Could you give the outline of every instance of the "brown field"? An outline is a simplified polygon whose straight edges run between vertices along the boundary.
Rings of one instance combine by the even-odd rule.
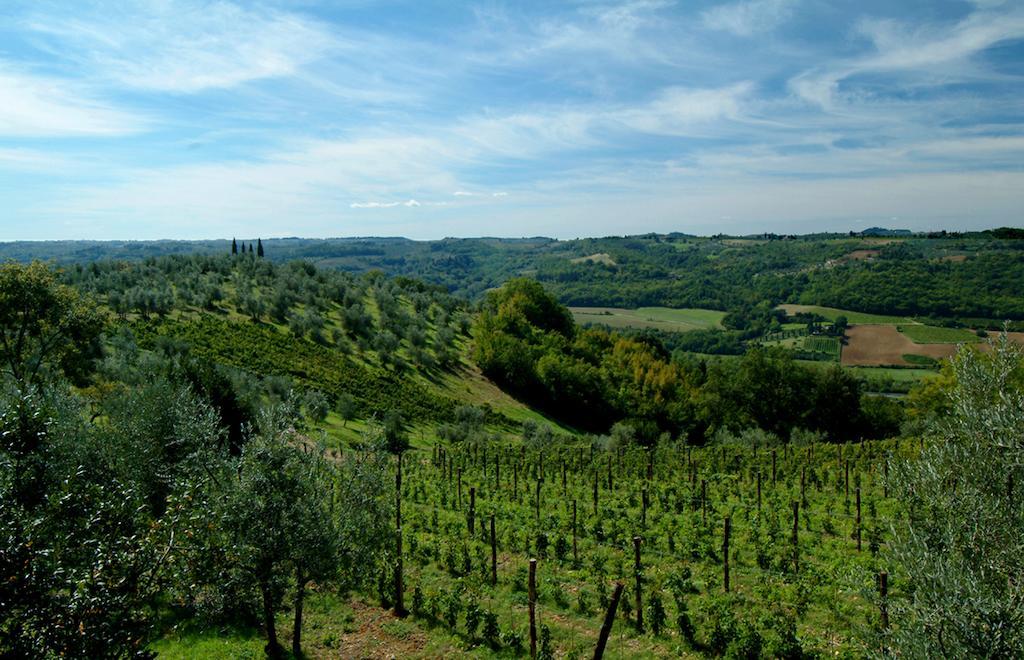
[[[1024,345],[1024,332],[1008,332],[1007,336],[1009,340],[1017,344]],[[986,351],[991,350],[991,346],[986,339],[978,344],[981,350]],[[999,332],[993,331],[989,331],[989,339],[995,341],[998,337]]]
[[[850,260],[865,260],[875,258],[880,254],[879,250],[874,250],[863,249],[859,250],[856,250],[844,255],[843,259]]]
[[[903,358],[903,354],[916,354],[938,359],[948,357],[956,351],[956,344],[917,344],[898,331],[894,325],[865,325],[853,325],[847,332],[848,344],[842,349],[841,364],[850,366],[887,365],[910,365]]]
[[[947,255],[940,258],[940,261],[959,263],[966,261],[967,257],[966,255]]]

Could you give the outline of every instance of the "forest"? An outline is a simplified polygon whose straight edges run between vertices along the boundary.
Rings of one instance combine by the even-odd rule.
[[[772,348],[751,348],[733,359],[706,359],[665,343],[659,334],[579,327],[566,307],[567,292],[539,267],[532,278],[510,277],[477,298],[456,296],[444,285],[369,269],[358,273],[273,257],[276,242],[267,240],[264,254],[198,253],[48,264],[8,262],[0,266],[0,439],[0,654],[6,657],[333,657],[366,654],[373,643],[400,657],[592,657],[602,638],[609,657],[1017,656],[1024,651],[1020,586],[1013,578],[1024,557],[1024,514],[1018,506],[1024,414],[1024,357],[1005,336],[959,352],[905,398],[875,396],[839,365],[815,370]],[[1020,302],[1002,280],[969,304],[947,300],[951,314],[1011,313]],[[995,265],[1019,267],[1011,247],[958,262],[932,262],[934,274],[980,262],[962,275],[964,286]],[[744,297],[725,324],[740,335],[773,318],[772,302]],[[848,248],[798,241],[774,252],[780,271]],[[583,246],[628,263],[624,253],[599,240]],[[791,276],[827,284],[834,270],[822,268]],[[865,287],[886,265],[881,259],[862,267]],[[939,277],[907,284],[940,295]],[[821,289],[840,290],[849,280],[837,277]]]

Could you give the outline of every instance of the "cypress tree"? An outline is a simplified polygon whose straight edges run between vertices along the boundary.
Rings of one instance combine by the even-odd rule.
[[[264,255],[264,249],[260,238],[258,238],[257,247],[257,256],[262,258]]]
[[[248,249],[249,254],[252,254],[253,252],[253,246],[250,242]]]
[[[233,237],[232,241],[231,252],[234,256],[238,254],[238,248],[236,239]]]

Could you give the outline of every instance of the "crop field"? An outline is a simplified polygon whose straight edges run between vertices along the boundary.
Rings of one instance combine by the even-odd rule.
[[[858,445],[817,445],[758,450],[738,448],[603,451],[580,447],[543,451],[481,445],[433,449],[430,458],[406,460],[402,478],[403,604],[421,629],[451,635],[460,649],[475,656],[516,655],[529,646],[529,608],[534,601],[538,642],[554,657],[590,657],[617,582],[624,585],[606,657],[678,657],[743,648],[774,656],[798,648],[808,653],[861,655],[866,651],[852,633],[878,624],[878,601],[872,594],[877,574],[886,568],[878,555],[898,503],[889,499],[883,482],[886,455],[914,455],[917,443],[888,441]],[[388,607],[395,604],[392,578],[382,575],[379,597]],[[530,559],[536,559],[534,588],[530,579]]]
[[[924,344],[976,343],[982,340],[972,331],[960,328],[951,328],[922,325],[900,325],[896,328],[915,343]]]
[[[808,352],[825,354],[836,361],[840,360],[842,346],[840,340],[835,337],[811,336],[806,336],[803,342],[803,349]]]
[[[787,314],[792,315],[803,312],[819,314],[830,321],[834,321],[839,316],[845,316],[850,324],[914,324],[912,320],[905,317],[873,314],[828,307],[813,305],[783,304],[778,307],[785,310]]]
[[[678,309],[663,307],[642,307],[634,310],[608,307],[569,307],[577,324],[603,324],[613,328],[652,328],[668,331],[683,332],[697,329],[720,328],[725,312],[703,309]]]
[[[842,353],[842,364],[850,366],[871,366],[900,365],[910,366],[903,356],[908,354],[921,355],[936,359],[947,358],[955,352],[956,344],[916,344],[904,333],[898,332],[896,325],[886,325],[857,325],[846,330],[848,342]]]

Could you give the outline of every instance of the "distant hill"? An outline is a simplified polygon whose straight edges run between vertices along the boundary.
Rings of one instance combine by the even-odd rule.
[[[903,229],[875,228],[858,235],[821,234],[783,237],[778,235],[694,237],[676,233],[563,240],[547,238],[450,238],[428,241],[375,237],[318,239],[284,238],[262,240],[267,261],[279,264],[300,258],[322,268],[357,274],[375,271],[429,282],[464,300],[477,300],[513,277],[526,276],[539,280],[567,306],[633,308],[647,307],[698,308],[742,313],[764,303],[768,310],[781,303],[824,305],[868,313],[958,319],[1024,319],[1024,299],[1018,289],[1024,278],[1024,242],[1016,240],[1021,230],[1008,229],[977,233],[917,235]],[[137,261],[174,254],[228,254],[232,246],[229,240],[198,241],[69,241],[0,243],[0,260],[52,260],[61,265],[84,264],[110,259]],[[871,250],[871,260],[846,259],[862,250]],[[901,238],[883,246],[869,239],[881,236]],[[254,237],[238,237],[240,249],[257,242]]]
[[[877,227],[873,227],[859,232],[860,236],[871,237],[911,236],[913,234],[909,229],[892,229]]]

